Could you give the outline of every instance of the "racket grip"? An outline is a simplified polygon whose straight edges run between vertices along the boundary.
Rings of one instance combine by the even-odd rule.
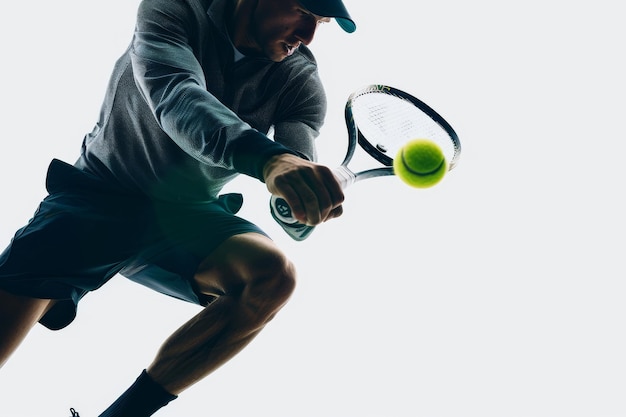
[[[311,234],[315,227],[300,223],[293,217],[291,209],[287,203],[283,198],[272,195],[270,201],[270,211],[272,216],[275,220],[291,238],[297,241],[301,241],[307,238]]]
[[[290,207],[283,198],[272,195],[270,203],[272,213],[276,219],[288,225],[293,225],[298,224],[298,221],[293,215]],[[335,168],[334,168],[332,172],[343,190],[344,189],[353,184],[356,180],[356,175],[345,167],[340,166]]]

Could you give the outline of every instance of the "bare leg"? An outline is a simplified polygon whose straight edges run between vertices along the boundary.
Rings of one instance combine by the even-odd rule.
[[[53,300],[37,299],[14,295],[10,293],[0,290],[0,368],[4,365],[10,356],[17,348],[32,328],[45,313],[49,307],[53,305]]]
[[[232,237],[215,250],[201,265],[195,277],[202,293],[217,295],[217,299],[168,338],[147,370],[148,374],[167,391],[176,395],[206,376],[230,359],[248,344],[286,303],[295,286],[295,272],[293,266],[268,238],[254,233],[250,233]]]

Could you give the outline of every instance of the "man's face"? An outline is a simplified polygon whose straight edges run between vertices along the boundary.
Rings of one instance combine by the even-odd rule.
[[[273,61],[278,62],[293,54],[300,44],[308,45],[312,41],[319,24],[330,21],[330,18],[314,15],[303,7],[295,0],[258,0],[257,5],[253,13],[250,29],[250,39],[255,45],[255,49]]]

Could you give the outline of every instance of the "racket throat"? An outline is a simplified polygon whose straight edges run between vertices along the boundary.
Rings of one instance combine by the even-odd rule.
[[[356,175],[347,168],[343,166],[340,166],[333,169],[333,173],[343,189],[344,189],[353,184],[356,180]]]

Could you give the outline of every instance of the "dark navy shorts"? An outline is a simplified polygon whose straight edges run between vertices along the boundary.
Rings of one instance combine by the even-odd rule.
[[[235,215],[242,206],[243,199],[240,194],[225,194],[214,202],[188,203],[183,204],[155,202],[143,197],[124,192],[99,178],[58,160],[53,160],[48,170],[46,186],[49,193],[26,226],[17,231],[9,245],[0,256],[0,288],[14,294],[38,298],[59,300],[39,322],[50,329],[62,329],[74,320],[79,300],[87,293],[100,287],[118,273],[132,280],[170,296],[201,305],[207,304],[213,299],[196,291],[193,279],[199,263],[221,243],[233,235],[249,232],[266,234],[255,225]]]

